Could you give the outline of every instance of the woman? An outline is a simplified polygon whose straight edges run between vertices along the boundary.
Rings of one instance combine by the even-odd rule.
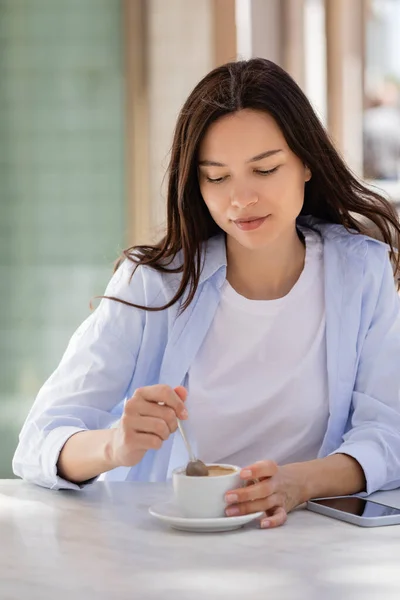
[[[167,233],[158,245],[129,248],[97,309],[75,333],[57,370],[42,388],[22,430],[13,464],[16,475],[50,488],[77,488],[104,473],[105,479],[163,481],[187,459],[177,428],[177,418],[186,419],[199,457],[207,461],[239,464],[243,479],[260,479],[259,483],[233,491],[226,496],[228,516],[264,510],[263,527],[282,525],[289,511],[309,498],[367,492],[400,486],[400,314],[392,267],[398,272],[400,230],[396,214],[388,202],[359,182],[340,159],[304,94],[286,72],[268,60],[254,59],[218,67],[200,82],[186,101],[177,122],[169,171]],[[367,237],[367,222],[374,226],[383,242]]]

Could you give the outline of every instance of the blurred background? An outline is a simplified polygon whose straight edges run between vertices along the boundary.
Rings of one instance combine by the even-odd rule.
[[[354,172],[384,190],[395,203],[400,202],[400,0],[0,0],[0,449],[0,478],[12,477],[11,461],[20,428],[40,386],[56,367],[75,328],[90,313],[89,299],[103,292],[122,247],[158,238],[164,223],[165,172],[174,124],[180,107],[196,82],[215,66],[237,58],[266,57],[285,67],[302,87]]]

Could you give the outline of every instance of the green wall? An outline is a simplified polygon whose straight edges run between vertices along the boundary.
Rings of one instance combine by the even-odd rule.
[[[124,230],[123,114],[124,110],[120,2],[116,0],[0,0],[0,478],[11,476],[11,458],[16,445],[18,432],[40,386],[56,366],[74,329],[89,314],[89,298],[102,293],[112,271],[112,263],[123,244]]]

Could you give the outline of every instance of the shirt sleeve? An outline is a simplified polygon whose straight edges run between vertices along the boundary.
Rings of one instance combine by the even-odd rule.
[[[102,299],[98,307],[75,332],[58,367],[41,389],[21,431],[13,462],[14,473],[26,480],[42,486],[57,489],[61,488],[78,489],[82,487],[64,480],[57,475],[57,462],[62,447],[71,436],[79,431],[109,428],[116,419],[111,410],[125,398],[133,375],[144,329],[144,311],[109,299]],[[131,279],[133,264],[126,260],[116,272],[107,287],[105,294],[138,304],[146,304],[142,270],[138,268]]]
[[[400,301],[394,283],[392,268],[386,250],[384,264],[380,263],[382,275],[380,288],[372,318],[362,346],[352,400],[351,428],[343,437],[343,443],[335,452],[349,455],[356,459],[364,470],[367,494],[384,489],[393,489],[400,486]]]

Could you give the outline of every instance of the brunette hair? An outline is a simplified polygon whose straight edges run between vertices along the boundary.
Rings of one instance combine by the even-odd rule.
[[[178,117],[174,135],[168,172],[167,215],[166,234],[160,242],[154,245],[133,246],[124,251],[116,267],[126,258],[136,265],[145,265],[162,272],[182,273],[177,291],[168,303],[159,307],[133,306],[152,311],[166,309],[185,297],[180,310],[185,310],[196,294],[202,267],[202,243],[221,231],[212,218],[201,195],[198,178],[198,158],[199,146],[209,126],[222,116],[244,109],[268,112],[279,125],[289,147],[311,171],[313,177],[306,183],[302,215],[311,215],[328,223],[341,224],[348,230],[380,238],[389,245],[395,273],[399,273],[400,226],[396,211],[390,202],[355,177],[338,153],[304,93],[288,73],[271,61],[259,57],[248,60],[228,63],[213,70],[200,81],[188,97]],[[172,269],[171,263],[181,251],[181,264]],[[118,298],[108,298],[129,304]]]

